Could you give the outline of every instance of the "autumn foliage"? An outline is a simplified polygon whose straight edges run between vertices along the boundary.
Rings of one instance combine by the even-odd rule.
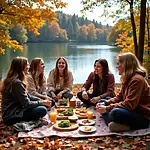
[[[46,0],[12,0],[14,1],[8,0],[1,0],[0,3],[0,49],[0,53],[4,53],[5,51],[5,47],[11,48],[15,49],[13,50],[19,49],[23,50],[23,48],[17,41],[13,40],[12,41],[8,31],[11,27],[12,25],[16,25],[20,24],[22,26],[27,27],[29,31],[33,31],[35,35],[36,34],[39,34],[38,29],[39,28],[43,26],[45,22],[45,20],[48,20],[49,22],[54,21],[56,21],[55,16],[56,15],[54,10],[55,8],[59,8],[66,7],[66,4],[59,0],[50,0],[52,1]]]

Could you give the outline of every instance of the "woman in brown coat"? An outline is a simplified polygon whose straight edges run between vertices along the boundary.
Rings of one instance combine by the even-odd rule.
[[[146,70],[140,65],[140,63],[134,54],[130,53],[125,53],[117,56],[117,68],[121,77],[122,87],[119,94],[115,97],[103,102],[104,103],[97,104],[97,111],[104,115],[103,116],[111,131],[119,132],[120,131],[124,131],[132,129],[143,129],[149,127],[150,119],[150,87],[148,83],[145,78],[146,74]]]

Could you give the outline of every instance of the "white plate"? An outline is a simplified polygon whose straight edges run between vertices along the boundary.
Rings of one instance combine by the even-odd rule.
[[[86,133],[91,133],[96,131],[96,127],[94,126],[81,126],[80,125],[79,130]],[[86,128],[90,128],[91,129],[87,131]]]
[[[81,125],[87,126],[94,125],[95,124],[95,120],[88,119],[82,119],[77,122]],[[86,120],[90,121],[88,122],[86,122]],[[84,122],[85,120],[85,124]]]

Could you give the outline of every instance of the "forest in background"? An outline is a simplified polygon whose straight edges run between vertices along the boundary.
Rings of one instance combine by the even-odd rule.
[[[28,30],[28,29],[20,25],[16,25],[12,26],[10,30],[9,30],[11,38],[14,40],[16,40],[21,44],[23,44],[29,42],[64,42],[71,41],[90,42],[99,42],[106,43],[107,41],[107,37],[112,27],[108,25],[102,25],[101,22],[94,21],[96,20],[91,21],[86,18],[80,17],[77,16],[79,15],[68,15],[61,12],[57,12],[56,17],[58,20],[58,22],[54,21],[50,23],[49,24],[47,20],[45,24],[45,25],[39,29],[39,35],[35,35],[33,32],[29,31]]]

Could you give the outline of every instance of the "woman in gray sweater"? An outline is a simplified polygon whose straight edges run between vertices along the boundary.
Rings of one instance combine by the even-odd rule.
[[[4,80],[1,93],[2,93],[2,118],[5,124],[9,125],[13,125],[15,123],[23,121],[29,121],[38,119],[46,115],[47,111],[46,107],[44,106],[51,107],[51,102],[48,100],[42,100],[39,98],[30,96],[27,91],[26,88],[27,87],[26,80],[26,75],[28,72],[29,68],[29,64],[27,58],[21,57],[15,57],[12,61],[10,68],[8,72],[5,80]]]

